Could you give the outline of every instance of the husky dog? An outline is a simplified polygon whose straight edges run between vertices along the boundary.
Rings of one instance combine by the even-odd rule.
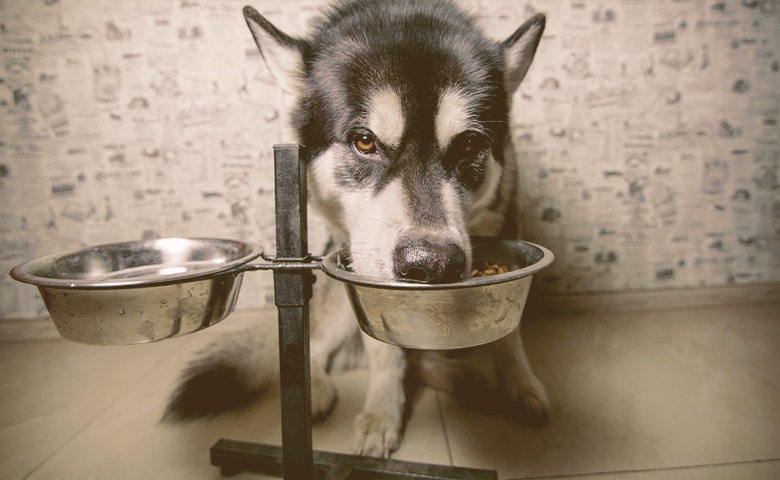
[[[413,282],[453,282],[469,274],[471,262],[470,234],[519,238],[518,173],[508,126],[511,99],[530,66],[546,22],[542,13],[531,18],[502,43],[489,40],[479,32],[473,19],[446,0],[352,0],[334,5],[305,40],[283,33],[249,6],[244,9],[245,18],[269,70],[291,101],[291,120],[300,144],[306,145],[310,201],[329,223],[332,250],[348,247],[356,273]],[[327,371],[366,365],[370,372],[364,408],[355,421],[355,454],[387,457],[400,443],[409,383],[422,383],[455,394],[466,393],[470,404],[499,406],[510,415],[533,425],[546,424],[549,401],[543,386],[530,369],[519,330],[485,347],[491,350],[496,375],[480,375],[452,355],[405,350],[372,339],[361,332],[340,283],[320,277],[312,300],[310,349],[313,419],[329,414],[336,401],[336,392]],[[239,332],[219,338],[196,357],[183,372],[164,415],[165,420],[187,419],[212,414],[246,403],[278,380],[276,336],[261,325],[253,332]]]

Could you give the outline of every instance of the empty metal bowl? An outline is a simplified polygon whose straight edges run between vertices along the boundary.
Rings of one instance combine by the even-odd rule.
[[[520,322],[533,275],[552,264],[554,256],[547,248],[524,241],[474,237],[472,243],[475,262],[485,261],[507,266],[509,272],[489,276],[470,278],[456,283],[435,285],[402,282],[363,276],[349,271],[349,253],[340,252],[329,255],[323,261],[322,267],[327,274],[344,283],[361,328],[369,335],[384,342],[410,348],[431,350],[454,349],[481,345],[500,339],[517,328]]]
[[[52,319],[63,337],[78,343],[98,345],[113,345],[151,342],[196,331],[220,322],[233,311],[241,285],[243,271],[240,267],[260,255],[260,251],[252,245],[232,240],[193,238],[168,238],[155,240],[108,244],[44,256],[19,265],[10,272],[14,279],[37,286]]]

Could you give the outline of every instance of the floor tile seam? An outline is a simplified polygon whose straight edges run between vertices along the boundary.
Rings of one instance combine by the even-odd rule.
[[[584,478],[609,475],[642,474],[641,473],[686,471],[695,469],[724,467],[735,466],[741,466],[776,463],[780,464],[780,457],[770,457],[757,459],[736,461],[683,465],[665,467],[612,470],[585,472],[569,473],[546,475],[516,477],[499,479],[502,480],[546,480],[551,479]]]
[[[160,368],[177,352],[183,348],[183,343],[174,348],[159,361],[152,365],[150,369],[143,375],[130,385],[124,389],[107,405],[77,429],[75,433],[66,439],[59,445],[47,456],[25,475],[20,480],[28,479],[66,447],[77,438],[102,417],[105,413],[109,411],[123,399],[142,382],[149,377]]]
[[[34,474],[74,440],[78,437],[85,431],[107,411],[117,403],[120,399],[116,399],[77,429],[75,433],[62,442],[61,444],[54,448],[52,452],[48,455],[29,472],[20,479],[25,480],[29,478]]]
[[[443,407],[441,400],[440,392],[436,390],[432,390],[435,396],[437,408],[444,438],[448,457],[451,466],[455,465],[451,446],[448,432],[446,424],[446,420]]]

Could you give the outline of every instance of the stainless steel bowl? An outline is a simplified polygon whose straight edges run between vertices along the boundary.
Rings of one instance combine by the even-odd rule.
[[[340,252],[329,255],[323,261],[322,267],[328,275],[344,283],[361,328],[369,335],[384,342],[409,348],[433,350],[464,348],[484,344],[500,339],[518,327],[524,308],[533,275],[552,264],[554,256],[547,248],[524,241],[474,237],[472,241],[474,259],[508,266],[510,271],[502,274],[472,278],[451,284],[435,285],[401,282],[362,276],[350,271],[348,254]]]
[[[37,286],[53,321],[64,338],[80,343],[99,345],[115,345],[152,342],[197,331],[218,323],[234,311],[244,271],[277,268],[274,264],[249,264],[263,253],[256,246],[232,240],[193,238],[168,238],[157,240],[115,243],[44,256],[19,265],[10,272],[14,279]],[[509,266],[510,272],[443,285],[398,282],[362,276],[349,271],[349,256],[340,252],[326,257],[319,266],[330,276],[344,283],[361,328],[373,337],[391,344],[420,349],[453,349],[489,343],[508,334],[519,325],[533,274],[553,263],[553,254],[545,248],[528,242],[473,237],[473,258]]]
[[[261,251],[253,245],[232,240],[208,239],[167,238],[156,240],[115,243],[44,256],[17,266],[10,273],[14,279],[37,286],[51,316],[61,335],[74,342],[97,345],[114,345],[152,342],[197,331],[220,322],[232,312],[238,297],[243,271],[240,267],[261,255]]]

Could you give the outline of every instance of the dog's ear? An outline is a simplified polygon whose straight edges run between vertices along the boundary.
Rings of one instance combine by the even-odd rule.
[[[538,45],[543,33],[545,26],[546,18],[544,14],[539,13],[528,20],[520,27],[505,41],[501,44],[504,53],[505,69],[505,88],[509,94],[514,93],[525,76],[531,64]]]
[[[286,93],[293,94],[300,92],[301,87],[303,67],[302,50],[302,41],[291,37],[279,30],[252,7],[246,6],[243,10],[244,17],[256,43],[271,73],[279,85]]]

